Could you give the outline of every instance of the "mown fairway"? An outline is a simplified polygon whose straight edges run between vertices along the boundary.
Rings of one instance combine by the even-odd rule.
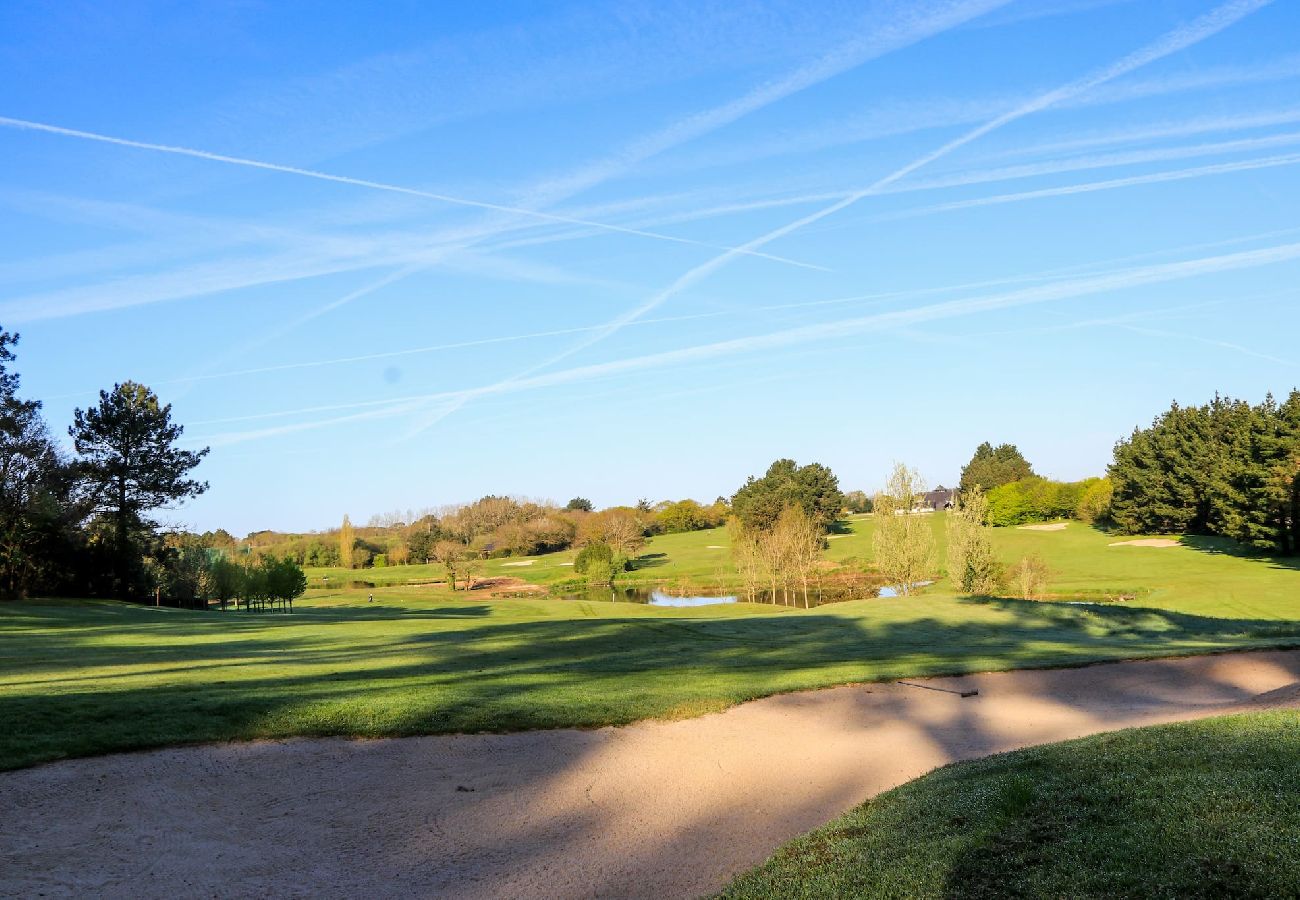
[[[1300,880],[1300,771],[1300,711],[1281,711],[1122,731],[953,765],[883,794],[828,825],[783,846],[767,864],[738,879],[722,896],[730,898],[801,897],[1292,897]]]
[[[202,613],[99,602],[56,601],[0,606],[0,767],[14,767],[57,758],[181,742],[313,734],[382,735],[600,725],[651,717],[695,715],[769,693],[847,682],[1282,645],[1300,644],[1300,573],[1269,561],[1194,550],[1107,547],[1110,537],[1073,524],[1064,532],[998,532],[1005,554],[1039,551],[1058,573],[1052,589],[1084,595],[1138,591],[1139,601],[1102,606],[956,598],[940,584],[911,599],[851,601],[805,611],[750,604],[673,610],[623,603],[591,603],[548,599],[487,599],[476,592],[451,594],[445,586],[376,588],[373,606],[363,590],[312,591],[291,614]],[[708,569],[720,532],[658,538],[649,547],[666,578]],[[861,555],[868,544],[861,520],[855,534],[831,541],[831,556]]]

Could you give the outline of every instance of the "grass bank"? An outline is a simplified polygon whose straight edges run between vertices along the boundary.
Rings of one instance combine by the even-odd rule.
[[[768,863],[736,880],[721,896],[727,898],[816,897],[891,898],[1110,897],[1197,898],[1295,896],[1300,871],[1300,710],[1216,718],[1192,723],[1127,730],[953,765],[883,794],[828,825],[785,845]]]

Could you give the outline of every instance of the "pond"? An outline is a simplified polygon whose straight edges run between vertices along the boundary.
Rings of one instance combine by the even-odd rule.
[[[881,598],[895,598],[900,596],[899,586],[884,586],[879,589],[877,596]],[[919,581],[911,584],[912,589],[927,586],[934,583],[932,581]]]
[[[658,586],[598,586],[562,594],[560,599],[593,602],[630,602],[662,607],[695,607],[738,603],[746,599],[743,595],[716,589],[716,593],[699,589],[695,592],[677,594]],[[860,592],[854,594],[841,591],[828,591],[823,594],[810,590],[809,605],[814,606],[865,596]],[[802,607],[804,601],[801,595],[791,592],[788,599],[778,591],[775,603]],[[755,602],[767,604],[774,602],[769,591],[759,591],[755,598]],[[896,596],[892,588],[881,588],[879,596]]]

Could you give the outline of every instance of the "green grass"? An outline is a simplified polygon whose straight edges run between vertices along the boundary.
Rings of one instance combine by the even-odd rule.
[[[1300,867],[1300,710],[1225,717],[1192,723],[1127,730],[952,765],[883,794],[828,825],[785,845],[768,863],[736,880],[721,896],[729,898],[812,897],[894,898],[1109,897],[1196,898],[1296,896]]]
[[[997,531],[998,549],[1008,561],[1031,551],[1043,555],[1055,572],[1053,588],[1062,598],[1136,592],[1138,600],[1128,604],[1084,605],[958,598],[939,584],[912,598],[850,601],[804,611],[760,604],[666,610],[637,604],[533,599],[493,599],[440,586],[394,585],[374,588],[376,603],[366,604],[367,590],[312,590],[292,614],[203,613],[100,602],[50,601],[0,606],[0,769],[67,757],[199,741],[306,735],[392,735],[619,724],[651,717],[688,717],[773,693],[851,682],[1300,644],[1300,573],[1283,561],[1242,557],[1209,549],[1108,548],[1109,536],[1073,523],[1065,532]],[[725,564],[724,531],[656,537],[636,575],[709,582]],[[489,563],[485,575],[511,574],[537,581],[571,576],[557,553],[522,568]],[[858,518],[847,535],[830,541],[829,557],[868,557],[870,519]],[[420,566],[365,571],[406,576]]]

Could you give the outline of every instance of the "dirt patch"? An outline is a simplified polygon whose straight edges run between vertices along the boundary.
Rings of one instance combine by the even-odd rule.
[[[1163,538],[1147,538],[1116,542],[1107,545],[1111,547],[1122,546],[1133,546],[1166,548],[1182,546],[1180,542],[1176,540]]]
[[[1062,531],[1066,529],[1068,523],[1062,522],[1052,523],[1036,524],[1017,526],[1017,530],[1041,531],[1046,532]]]
[[[302,896],[323,897],[693,897],[712,892],[789,840],[879,793],[946,763],[1107,730],[1294,703],[1300,684],[1299,650],[1249,653],[841,687],[767,698],[700,718],[608,728],[365,740],[330,738],[200,746],[70,761],[0,775],[0,896]]]

